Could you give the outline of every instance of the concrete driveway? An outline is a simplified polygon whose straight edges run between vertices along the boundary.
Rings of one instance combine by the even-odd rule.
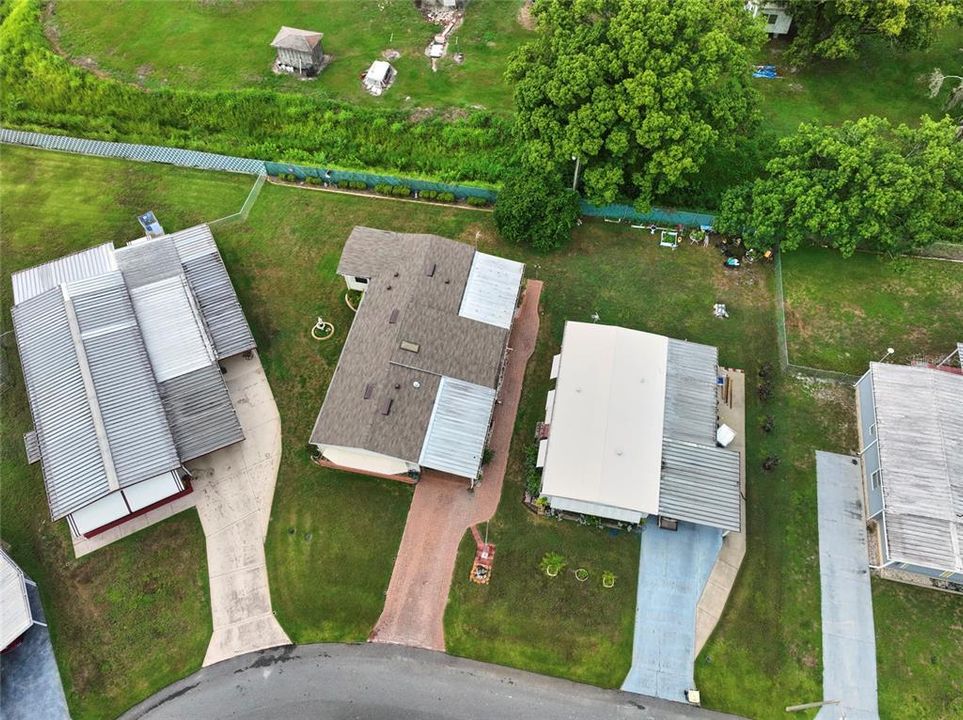
[[[425,472],[415,489],[397,559],[391,576],[384,609],[369,639],[373,642],[400,644],[436,650],[445,650],[443,622],[459,544],[468,528],[491,518],[498,506],[526,367],[535,346],[539,327],[538,306],[542,285],[539,281],[529,279],[508,343],[511,349],[494,413],[489,445],[495,452],[484,472],[484,480],[470,493],[467,480],[431,471]]]
[[[685,703],[685,690],[694,689],[694,668],[696,637],[696,608],[722,546],[722,532],[718,529],[679,521],[677,532],[659,529],[653,518],[645,524],[642,534],[632,666],[622,686],[623,690]]]
[[[188,717],[209,720],[343,720],[359,718],[366,720],[616,720],[732,720],[734,716],[612,690],[604,689],[423,650],[386,645],[311,645],[265,651],[241,657],[202,670],[174,684],[124,714],[120,720],[183,720]]]
[[[823,652],[823,695],[825,700],[836,700],[838,704],[823,707],[817,716],[817,720],[878,720],[876,656],[872,599],[859,461],[852,456],[816,451]]]
[[[264,546],[281,453],[280,419],[275,401],[258,355],[238,356],[221,363],[227,370],[225,379],[245,435],[244,441],[187,464],[195,478],[193,495],[205,535],[213,622],[213,633],[203,664],[207,666],[234,656],[291,642],[274,617],[268,582]]]

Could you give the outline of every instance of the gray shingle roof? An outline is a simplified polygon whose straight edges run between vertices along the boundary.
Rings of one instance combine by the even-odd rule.
[[[441,377],[449,377],[494,389],[509,330],[458,315],[475,252],[472,247],[434,235],[399,234],[357,226],[348,238],[338,268],[339,274],[371,278],[352,325],[311,436],[311,443],[362,448],[418,464]],[[401,349],[402,340],[418,345],[417,353]],[[384,416],[379,410],[387,399],[393,400],[390,413]],[[363,400],[366,385],[372,384],[372,398]]]
[[[946,570],[963,571],[963,376],[951,370],[904,366],[882,363],[870,363],[875,404],[878,444],[882,470],[881,479],[884,499],[886,535],[891,559]]]

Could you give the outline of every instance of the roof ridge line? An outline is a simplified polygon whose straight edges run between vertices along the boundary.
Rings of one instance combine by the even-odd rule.
[[[90,409],[96,437],[107,479],[109,489],[113,492],[120,490],[119,480],[112,455],[108,437],[99,402],[94,385],[86,350],[83,344],[82,336],[72,300],[67,291],[66,283],[62,283],[59,287],[63,298],[66,318],[77,358],[85,393]]]

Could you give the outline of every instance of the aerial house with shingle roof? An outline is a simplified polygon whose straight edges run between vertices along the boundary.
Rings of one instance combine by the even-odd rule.
[[[40,462],[53,521],[66,518],[74,535],[89,537],[190,492],[191,476],[184,463],[240,441],[244,436],[218,362],[253,349],[256,345],[209,227],[204,225],[156,238],[142,238],[118,250],[110,242],[13,274],[13,321],[34,429],[24,435],[28,462]]]
[[[507,343],[518,300],[523,271],[523,264],[483,253],[470,246],[434,235],[402,234],[356,226],[346,242],[338,269],[350,288],[365,291],[310,438],[319,451],[321,462],[360,472],[416,479],[424,468],[474,480],[479,472],[505,359]]]

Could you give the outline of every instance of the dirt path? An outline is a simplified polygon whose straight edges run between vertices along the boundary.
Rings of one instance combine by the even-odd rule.
[[[445,647],[443,621],[459,544],[468,527],[491,518],[498,506],[508,459],[508,453],[527,363],[534,350],[539,327],[538,304],[542,286],[541,281],[529,280],[509,340],[510,354],[494,415],[490,446],[494,451],[494,456],[485,470],[483,482],[472,492],[467,491],[465,479],[430,471],[425,472],[416,487],[401,544],[388,589],[384,611],[369,638],[372,642],[393,643],[444,651]]]

